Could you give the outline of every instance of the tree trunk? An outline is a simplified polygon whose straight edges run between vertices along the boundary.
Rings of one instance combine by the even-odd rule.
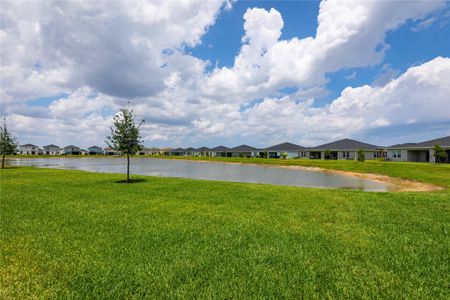
[[[129,174],[130,160],[129,153],[127,153],[127,182],[129,182]]]
[[[3,154],[2,157],[2,163],[1,168],[3,169],[4,168],[5,160],[5,154]]]

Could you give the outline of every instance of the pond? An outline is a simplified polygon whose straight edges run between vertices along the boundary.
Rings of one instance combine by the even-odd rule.
[[[167,177],[174,177],[224,181],[258,183],[266,184],[296,186],[328,188],[341,188],[371,191],[389,191],[389,185],[379,182],[348,175],[333,174],[317,171],[298,169],[245,164],[234,164],[218,162],[201,162],[185,160],[156,159],[148,158],[131,158],[130,173],[134,174]],[[96,158],[81,157],[79,158],[16,158],[9,160],[10,165],[33,166],[38,167],[108,173],[126,173],[126,162],[124,158]]]

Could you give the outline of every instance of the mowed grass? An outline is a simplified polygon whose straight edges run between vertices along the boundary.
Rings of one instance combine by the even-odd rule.
[[[422,193],[379,193],[345,190],[335,190],[136,176],[145,181],[132,184],[117,183],[124,175],[28,168],[12,168],[1,170],[0,298],[178,298],[308,298],[408,298],[448,299],[450,295],[450,239],[450,169],[445,165],[417,164],[385,164],[378,167],[376,163],[359,164],[352,167],[336,162],[335,169],[379,168],[380,172],[399,174],[404,177],[437,183],[447,188],[443,191]]]

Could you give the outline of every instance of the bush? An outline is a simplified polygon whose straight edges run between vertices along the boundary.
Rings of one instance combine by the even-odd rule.
[[[324,151],[324,158],[325,160],[329,160],[331,155],[331,150],[328,149]]]
[[[288,155],[289,154],[285,152],[284,151],[281,155],[283,159],[287,159]]]
[[[447,154],[443,148],[438,144],[435,144],[434,149],[435,162],[438,163],[442,163],[447,161]]]
[[[364,149],[359,149],[357,155],[357,159],[358,161],[363,162],[365,161],[365,154]]]

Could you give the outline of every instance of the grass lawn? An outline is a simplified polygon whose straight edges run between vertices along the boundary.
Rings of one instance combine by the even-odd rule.
[[[420,193],[379,193],[345,190],[335,190],[136,176],[145,181],[133,184],[118,184],[124,175],[28,168],[12,168],[1,170],[0,216],[1,220],[0,251],[0,298],[153,298],[408,298],[450,299],[450,165],[369,162],[364,163],[333,161],[265,160],[260,163],[312,165],[326,168],[383,174],[434,183],[446,187],[443,191]]]

